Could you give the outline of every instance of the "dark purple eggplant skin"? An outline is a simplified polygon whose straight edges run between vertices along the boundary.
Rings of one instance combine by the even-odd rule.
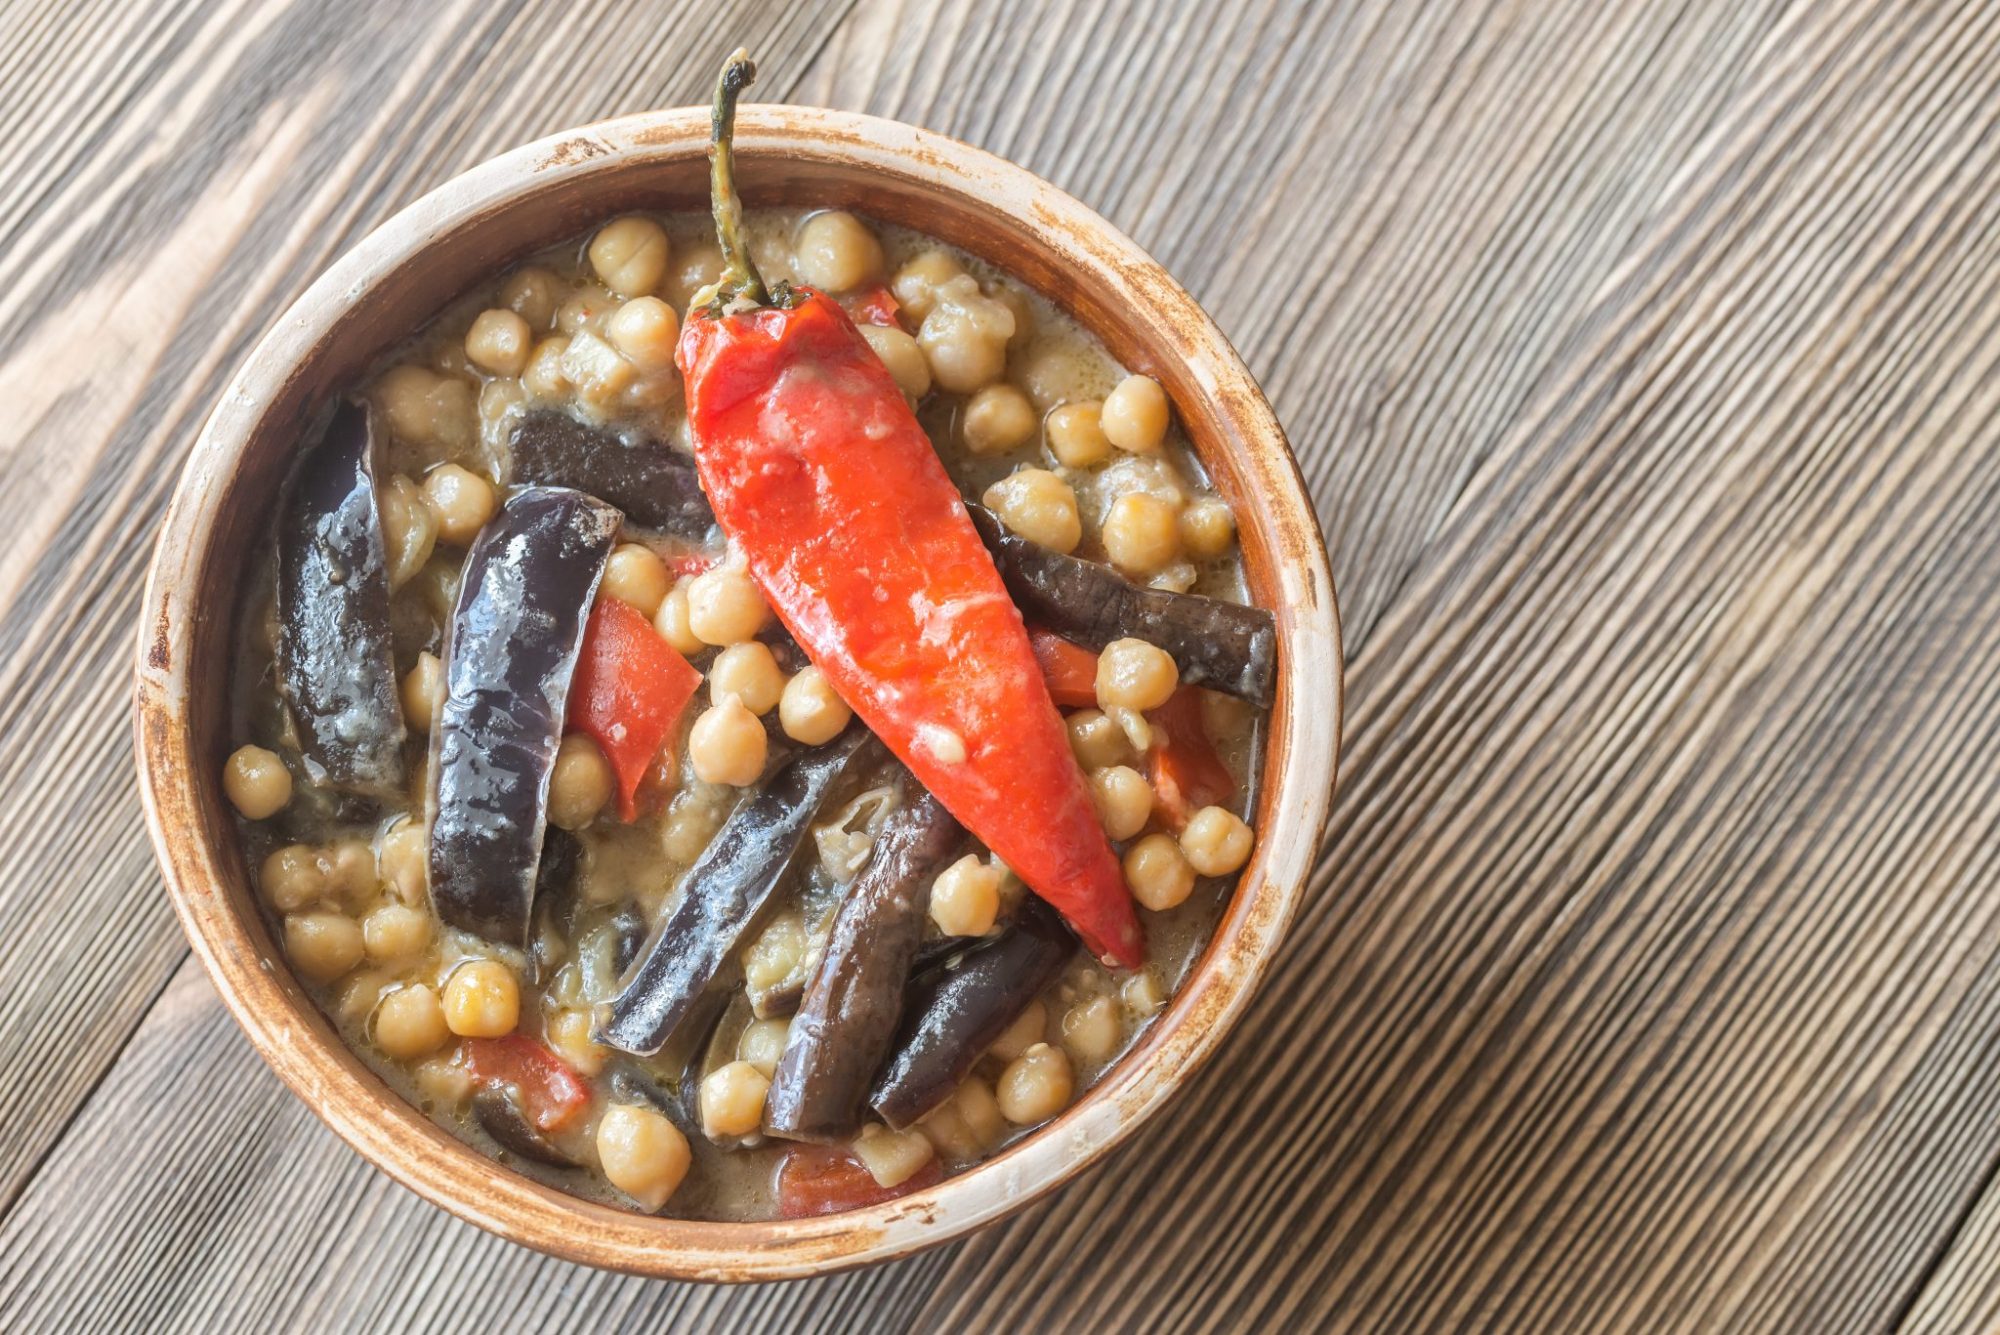
[[[634,1055],[651,1056],[663,1048],[732,958],[750,928],[784,879],[813,819],[867,734],[856,724],[831,742],[793,756],[741,801],[686,876],[681,898],[622,992],[610,1002],[608,1016],[597,1032],[598,1041]]]
[[[405,727],[395,674],[386,548],[373,477],[376,433],[373,410],[364,404],[341,401],[323,437],[301,464],[282,511],[279,544],[277,679],[300,740],[305,767],[314,780],[376,801],[397,797],[405,790]]]
[[[474,1118],[482,1129],[503,1149],[520,1157],[553,1166],[575,1168],[577,1163],[537,1132],[510,1096],[500,1088],[487,1088],[474,1095],[471,1102]]]
[[[588,425],[554,408],[526,413],[514,428],[510,444],[513,482],[576,488],[619,507],[632,523],[692,540],[704,539],[716,522],[700,486],[694,459],[665,442],[649,437],[630,445],[611,432]]]
[[[442,921],[495,942],[526,949],[547,821],[547,791],[589,610],[621,521],[617,510],[576,490],[529,487],[515,492],[470,550],[446,643],[445,697],[432,737],[429,872],[433,904]]]
[[[949,1097],[1008,1025],[1058,976],[1078,944],[1053,910],[1031,895],[1003,933],[911,982],[903,1020],[890,1056],[866,1100],[890,1127],[900,1130],[921,1119]]]
[[[1183,684],[1207,687],[1239,697],[1266,709],[1275,701],[1277,642],[1275,619],[1269,610],[1133,584],[1109,566],[1053,552],[1007,530],[991,512],[976,504],[967,507],[1012,597],[1027,621],[1098,652],[1118,638],[1138,638],[1166,651],[1175,660]]]
[[[931,874],[958,846],[964,832],[930,793],[920,792],[888,816],[867,865],[853,881],[836,912],[824,953],[807,983],[767,1098],[766,1127],[779,1136],[825,1142],[848,1139],[858,1129],[863,1098],[895,1039],[911,968],[923,935]],[[916,786],[913,779],[905,783],[906,794]]]

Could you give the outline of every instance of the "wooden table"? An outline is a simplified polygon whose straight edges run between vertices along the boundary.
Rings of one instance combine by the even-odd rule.
[[[2000,1322],[2000,671],[2000,8],[1980,0],[1343,0],[1339,3],[807,0],[448,0],[360,5],[269,0],[9,0],[0,15],[0,786],[0,1328],[456,1328],[1180,1329],[1201,1326],[1968,1329]],[[261,1067],[188,957],[142,836],[128,750],[128,660],[151,533],[203,415],[252,342],[335,255],[426,188],[505,147],[585,120],[701,99],[722,48],[741,39],[761,57],[760,96],[863,109],[937,128],[1023,162],[1104,212],[1178,273],[1236,341],[1289,426],[1333,548],[1352,655],[1344,781],[1318,872],[1280,968],[1226,1055],[1132,1147],[1050,1203],[967,1244],[831,1280],[735,1291],[637,1281],[547,1261],[452,1220],[367,1168]]]

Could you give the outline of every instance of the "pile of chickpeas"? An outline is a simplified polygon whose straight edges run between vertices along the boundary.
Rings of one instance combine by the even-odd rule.
[[[577,253],[545,255],[445,313],[366,387],[390,436],[377,490],[397,620],[400,699],[411,732],[409,800],[364,829],[298,811],[309,782],[282,722],[228,756],[223,786],[261,851],[255,879],[290,963],[361,1050],[382,1059],[448,1125],[461,1116],[475,1084],[458,1040],[534,1033],[588,1082],[611,1057],[590,1035],[609,982],[584,929],[549,952],[558,967],[534,988],[520,956],[445,927],[431,914],[426,885],[425,746],[445,688],[439,649],[466,551],[505,498],[507,441],[521,412],[555,405],[591,421],[684,444],[680,378],[673,362],[681,315],[722,272],[706,219],[629,216],[606,223]],[[1098,559],[1151,586],[1240,597],[1233,515],[1203,484],[1156,380],[1118,372],[1094,341],[1017,285],[925,240],[837,212],[751,216],[751,248],[762,270],[845,298],[887,287],[906,325],[858,327],[936,440],[947,467],[1013,531],[1051,550]],[[1082,956],[1013,1024],[958,1092],[914,1129],[869,1126],[851,1148],[884,1187],[898,1184],[936,1158],[963,1165],[1059,1113],[1159,1009],[1206,937],[1220,895],[1194,913],[1198,881],[1238,872],[1255,842],[1249,825],[1224,806],[1202,808],[1175,834],[1162,826],[1144,760],[1153,740],[1147,717],[1179,688],[1177,665],[1160,647],[1126,638],[1097,655],[1096,706],[1067,715],[1068,737],[1134,899],[1149,913],[1150,966],[1119,975]],[[549,820],[583,839],[592,868],[577,893],[599,907],[635,892],[653,921],[727,815],[735,793],[762,778],[775,734],[807,747],[834,739],[852,713],[816,666],[788,667],[771,641],[772,613],[740,560],[720,546],[691,563],[634,534],[611,552],[599,591],[642,612],[668,644],[702,668],[706,686],[676,747],[680,770],[670,799],[631,827],[615,822],[612,766],[587,735],[564,736],[550,777]],[[654,1108],[600,1094],[568,1146],[643,1209],[661,1209],[698,1163],[714,1168],[717,1146],[754,1149],[789,1020],[758,1013],[726,1060],[701,1080],[697,1145]],[[929,890],[929,914],[939,934],[972,938],[992,932],[1025,889],[999,860],[974,850],[940,868]],[[783,904],[742,951],[744,985],[753,1002],[810,974],[831,918]],[[246,645],[246,690],[270,692],[271,613]],[[1216,736],[1247,736],[1247,710],[1213,695],[1203,705]]]

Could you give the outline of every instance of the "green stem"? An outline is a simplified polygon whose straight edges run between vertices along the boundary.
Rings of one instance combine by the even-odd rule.
[[[768,292],[751,259],[743,234],[742,207],[734,183],[732,145],[736,106],[741,93],[755,79],[755,65],[741,47],[727,58],[719,77],[712,110],[711,182],[713,215],[724,264],[719,294],[724,302],[740,297],[761,305],[769,302]]]

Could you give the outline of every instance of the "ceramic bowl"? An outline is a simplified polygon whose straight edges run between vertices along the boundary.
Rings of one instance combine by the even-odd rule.
[[[1085,1170],[1153,1115],[1226,1040],[1298,905],[1333,790],[1343,696],[1338,615],[1321,535],[1282,431],[1250,374],[1210,319],[1158,264],[1097,215],[1025,170],[947,138],[881,119],[806,108],[745,106],[735,136],[740,186],[750,205],[838,206],[934,235],[1017,275],[1081,320],[1123,365],[1158,377],[1221,493],[1234,505],[1254,600],[1277,611],[1281,670],[1257,812],[1258,845],[1212,941],[1178,994],[1130,1052],[1063,1115],[981,1165],[887,1205],[801,1221],[714,1223],[657,1218],[585,1201],[524,1178],[451,1136],[408,1105],[352,1054],[290,973],[259,913],[219,783],[228,744],[225,694],[243,562],[263,531],[316,407],[355,382],[377,357],[481,278],[623,210],[706,208],[707,113],[693,109],[634,116],[553,137],[503,155],[441,186],[380,227],[313,284],[248,358],[198,438],[164,524],[146,594],[137,658],[137,760],[147,816],[167,886],[192,944],[229,1009],[274,1071],[357,1151],[425,1198],[501,1236],[575,1261],[657,1276],[737,1281],[791,1278],[892,1258],[961,1236],[1021,1208]]]

